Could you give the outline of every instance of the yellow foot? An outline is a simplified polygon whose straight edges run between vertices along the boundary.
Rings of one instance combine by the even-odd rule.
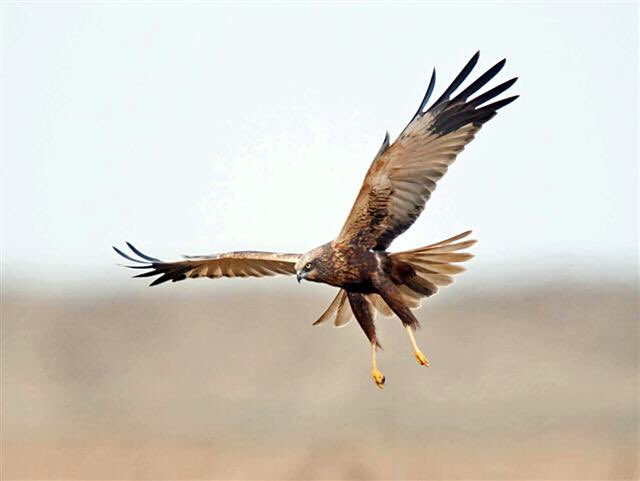
[[[385,376],[378,370],[373,368],[372,373],[372,377],[378,388],[383,389],[384,387],[385,380]]]
[[[415,351],[415,357],[418,363],[421,365],[429,367],[429,365],[430,365],[428,360],[421,351],[417,350],[419,351]]]

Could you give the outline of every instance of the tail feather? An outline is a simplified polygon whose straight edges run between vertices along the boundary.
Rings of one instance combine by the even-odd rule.
[[[453,275],[461,273],[467,270],[465,267],[455,264],[445,263],[436,263],[430,264],[428,268],[417,265],[412,266],[417,272],[441,274],[449,274]]]
[[[435,247],[425,247],[423,251],[414,252],[413,255],[419,258],[424,257],[433,257],[434,255],[441,254],[450,253],[465,249],[475,244],[477,242],[474,240],[467,240],[467,241],[449,244],[439,245]]]
[[[408,254],[412,253],[421,252],[426,249],[438,247],[443,245],[447,245],[464,238],[470,235],[473,231],[469,230],[455,236],[424,247],[417,248],[410,250],[401,252],[393,255],[402,254]]]
[[[406,285],[399,285],[399,289],[402,293],[404,302],[408,307],[412,309],[416,309],[420,307],[421,303],[421,298],[425,296],[415,291]]]
[[[477,240],[465,240],[461,242],[456,242],[469,236],[472,231],[467,231],[448,239],[424,247],[396,253],[390,255],[391,259],[401,265],[410,265],[412,274],[403,276],[400,280],[404,285],[400,287],[407,303],[415,305],[415,299],[418,298],[418,307],[420,303],[420,298],[434,295],[439,288],[452,284],[454,280],[452,276],[465,271],[464,267],[456,264],[470,259],[474,256],[467,252],[458,252],[470,247],[475,244]]]

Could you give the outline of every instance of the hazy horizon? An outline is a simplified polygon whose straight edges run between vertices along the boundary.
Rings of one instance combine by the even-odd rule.
[[[601,260],[620,258],[638,264],[638,91],[637,4],[464,4],[467,15],[457,15],[459,6],[404,4],[391,9],[381,5],[243,5],[187,4],[178,9],[169,4],[2,4],[2,265],[9,283],[14,275],[57,284],[78,276],[113,277],[111,246],[129,240],[157,257],[247,249],[304,252],[335,237],[345,219],[386,129],[394,139],[416,109],[434,66],[437,70],[436,96],[443,90],[477,49],[482,50],[476,76],[503,57],[508,63],[492,85],[518,75],[519,80],[511,90],[521,97],[485,126],[444,177],[416,225],[393,243],[392,250],[412,249],[472,228],[480,241],[473,249],[480,260],[493,263],[552,264],[551,257],[573,256],[597,268]],[[457,35],[451,35],[450,15],[455,15]]]

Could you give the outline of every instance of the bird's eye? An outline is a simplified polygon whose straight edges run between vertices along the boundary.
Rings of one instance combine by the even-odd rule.
[[[311,270],[311,263],[307,263],[305,266],[305,269],[309,270],[310,268]]]

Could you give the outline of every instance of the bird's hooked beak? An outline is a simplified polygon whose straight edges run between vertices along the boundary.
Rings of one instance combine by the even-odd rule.
[[[296,273],[296,277],[299,284],[303,278],[304,280],[304,274],[299,271],[297,272]]]

